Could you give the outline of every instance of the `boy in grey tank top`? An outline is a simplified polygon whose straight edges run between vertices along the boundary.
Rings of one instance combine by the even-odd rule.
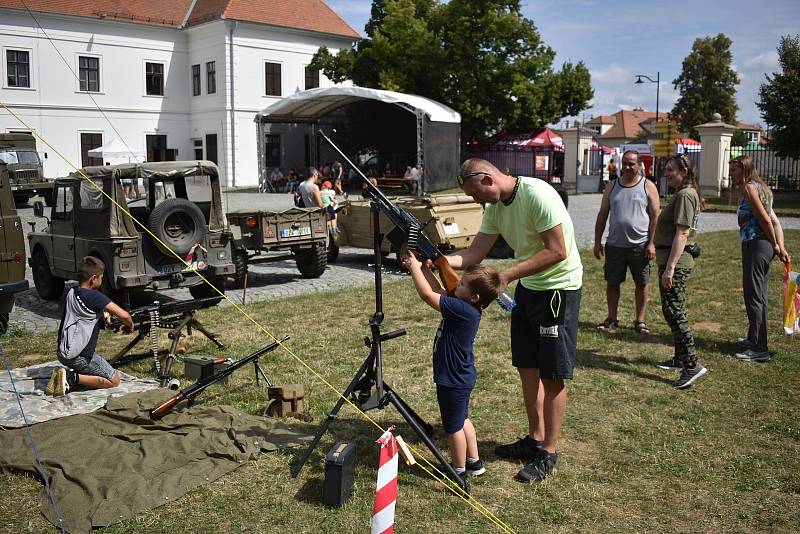
[[[655,247],[652,241],[660,207],[657,188],[652,182],[636,174],[640,161],[638,152],[628,150],[622,155],[622,177],[606,186],[595,228],[594,254],[599,260],[605,254],[604,276],[607,283],[606,291],[608,311],[607,318],[597,326],[599,330],[610,331],[619,327],[618,306],[620,294],[620,286],[626,277],[626,271],[630,270],[635,286],[635,299],[636,317],[632,325],[638,333],[647,334],[651,333],[645,321],[651,260],[655,257]],[[604,247],[601,240],[606,227],[608,222],[608,235]]]

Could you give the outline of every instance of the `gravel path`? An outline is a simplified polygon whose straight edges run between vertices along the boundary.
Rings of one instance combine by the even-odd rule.
[[[371,250],[348,247],[342,247],[337,262],[331,265],[319,279],[302,279],[293,261],[282,261],[251,266],[248,278],[247,302],[257,301],[355,286],[367,286],[374,281],[374,273],[370,264],[372,259]],[[30,289],[17,295],[16,304],[11,314],[11,324],[32,332],[44,332],[57,330],[59,318],[59,303],[41,300],[33,287],[31,271],[27,268],[26,275],[31,285]],[[575,226],[577,243],[580,249],[590,248],[593,243],[594,225],[601,198],[599,194],[571,196],[569,209]],[[292,196],[283,194],[262,194],[247,192],[231,192],[225,194],[226,211],[254,208],[267,209],[286,209],[292,206]],[[736,214],[720,213],[703,213],[700,218],[699,231],[704,232],[736,229]],[[31,208],[25,208],[18,210],[26,233],[31,229],[27,221],[35,221]],[[191,298],[187,290],[169,290],[164,292],[169,298],[181,300]],[[385,268],[387,280],[402,275],[397,266],[390,262]],[[800,229],[800,218],[782,219],[783,226],[788,229]],[[241,302],[243,290],[231,290],[227,293],[237,302]],[[43,225],[39,220],[37,227]]]

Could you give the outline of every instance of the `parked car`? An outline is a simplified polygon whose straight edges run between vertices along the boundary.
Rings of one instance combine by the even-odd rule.
[[[6,163],[14,199],[16,204],[23,205],[27,203],[30,198],[36,195],[41,195],[49,207],[52,203],[53,181],[44,178],[42,162],[36,149],[36,139],[30,133],[0,133],[0,161]]]
[[[236,268],[236,280],[238,285],[242,285],[249,264],[294,259],[303,278],[316,278],[322,275],[327,266],[327,227],[324,210],[317,208],[299,208],[295,207],[284,211],[265,211],[241,210],[227,214],[234,238],[234,261]]]
[[[77,173],[55,181],[55,201],[44,229],[29,233],[30,264],[37,292],[43,299],[54,300],[62,296],[65,279],[77,280],[77,267],[84,256],[91,255],[100,258],[107,266],[101,290],[124,305],[126,293],[187,287],[194,298],[212,297],[218,294],[177,258],[190,259],[200,273],[222,291],[227,277],[234,275],[232,234],[226,220],[221,198],[219,173],[215,163],[208,161],[175,161],[169,162],[90,167],[83,170],[92,182]],[[144,179],[147,194],[138,200],[126,200],[120,180]],[[42,202],[36,202],[33,210],[38,217],[44,217]],[[157,239],[143,231],[142,225],[150,230]],[[190,178],[196,183],[189,191]]]
[[[29,285],[25,277],[25,250],[23,232],[20,219],[17,214],[14,203],[7,165],[0,160],[0,334],[5,333],[9,319],[9,315],[13,307],[16,293],[28,289]]]

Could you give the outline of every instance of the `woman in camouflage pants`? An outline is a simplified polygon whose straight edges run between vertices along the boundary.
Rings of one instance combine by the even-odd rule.
[[[657,364],[658,368],[680,370],[681,374],[673,386],[684,390],[707,371],[697,360],[693,335],[689,325],[686,307],[686,285],[694,266],[694,257],[685,249],[694,245],[693,240],[702,203],[698,190],[698,181],[690,160],[681,154],[668,158],[664,172],[667,184],[675,193],[660,213],[653,241],[656,248],[656,261],[659,268],[662,311],[673,334],[675,353],[672,359]]]

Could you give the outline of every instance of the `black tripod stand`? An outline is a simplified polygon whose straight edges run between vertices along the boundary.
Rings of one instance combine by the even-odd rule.
[[[383,334],[380,328],[383,321],[381,246],[382,236],[379,232],[379,221],[380,205],[373,200],[372,205],[375,272],[375,312],[369,320],[371,337],[364,337],[364,344],[370,348],[370,353],[319,428],[313,440],[299,462],[292,470],[292,477],[297,476],[333,420],[336,419],[347,398],[364,412],[375,408],[382,409],[392,404],[441,464],[444,472],[464,490],[468,491],[467,484],[447,461],[431,439],[433,428],[420,417],[383,379],[382,350],[382,342],[402,336],[407,333],[403,328]],[[373,394],[372,386],[376,387]]]

